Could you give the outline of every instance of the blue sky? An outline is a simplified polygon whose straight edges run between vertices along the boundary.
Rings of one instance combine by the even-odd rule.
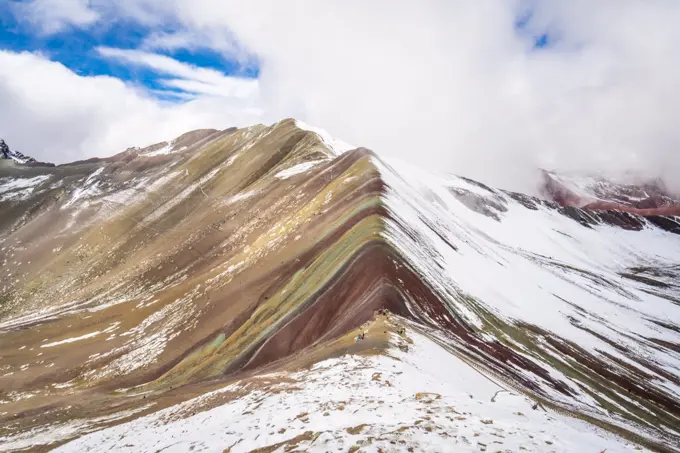
[[[30,23],[19,21],[13,13],[10,2],[19,3],[15,0],[8,2],[0,2],[0,50],[39,52],[51,60],[62,64],[77,74],[83,76],[105,75],[114,77],[129,83],[138,84],[148,89],[151,96],[170,101],[182,101],[184,90],[162,84],[167,75],[142,65],[132,65],[125,61],[103,57],[97,50],[100,46],[120,49],[139,49],[152,34],[161,32],[170,33],[177,32],[180,28],[171,26],[150,28],[134,21],[118,19],[98,26],[84,28],[69,26],[55,33],[41,33]],[[187,49],[153,49],[153,53],[167,56],[177,61],[198,67],[213,69],[225,75],[256,79],[259,74],[259,68],[254,57],[245,65],[224,57],[221,53],[206,47]]]
[[[123,60],[107,58],[98,52],[96,48],[103,47],[122,49],[140,49],[149,37],[159,32],[170,33],[181,31],[181,26],[177,23],[158,27],[150,28],[135,21],[118,18],[112,21],[92,27],[67,26],[62,30],[55,33],[40,33],[33,24],[18,20],[10,5],[19,3],[24,0],[10,0],[0,4],[0,49],[18,52],[24,51],[41,53],[51,60],[61,63],[77,74],[84,76],[105,75],[115,77],[126,82],[141,85],[149,90],[149,94],[163,100],[174,101],[183,101],[184,90],[176,87],[169,87],[161,82],[168,76],[147,66],[133,65]],[[206,47],[195,48],[153,49],[154,53],[164,55],[193,66],[213,69],[225,75],[256,79],[260,72],[256,57],[252,55],[247,65],[227,58],[221,53]],[[515,25],[517,33],[533,43],[535,51],[540,51],[554,44],[554,37],[547,32],[537,31],[531,27],[533,15],[531,11],[517,15]]]
[[[552,34],[543,27],[535,28],[533,23],[534,15],[532,11],[528,10],[529,11],[518,14],[514,25],[519,35],[531,40],[536,51],[544,50],[554,44],[555,44],[556,38],[554,32]]]

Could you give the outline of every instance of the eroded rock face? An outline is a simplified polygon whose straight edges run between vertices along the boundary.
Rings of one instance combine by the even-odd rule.
[[[381,307],[427,330],[437,342],[475,368],[559,410],[571,412],[659,449],[678,439],[678,370],[674,362],[679,333],[659,314],[680,315],[680,296],[671,265],[680,255],[674,218],[567,205],[494,189],[466,178],[439,178],[381,160],[367,149],[345,146],[290,119],[271,126],[198,131],[144,149],[132,148],[115,156],[48,168],[0,167],[0,388],[6,389],[0,409],[0,437],[76,420],[94,420],[103,425],[119,422],[105,416],[125,412],[135,417],[198,395],[234,379],[285,368],[312,350],[322,359],[326,346],[369,320]]]

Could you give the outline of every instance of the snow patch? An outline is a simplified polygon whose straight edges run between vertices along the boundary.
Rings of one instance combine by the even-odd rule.
[[[315,127],[298,120],[295,120],[295,125],[300,129],[307,131],[313,132],[319,136],[319,137],[326,145],[333,154],[338,155],[350,150],[358,148],[357,147],[341,140],[335,138],[326,131],[320,128]]]
[[[257,190],[249,190],[251,191],[247,191],[239,193],[238,193],[227,199],[224,203],[224,205],[229,205],[239,201],[244,200],[250,198],[255,195],[260,191]]]
[[[48,348],[56,346],[86,339],[94,337],[102,333],[101,331],[95,331],[81,336],[69,338],[55,342],[40,345],[41,348]]]
[[[173,154],[181,152],[187,148],[187,146],[183,146],[177,149],[176,150],[175,146],[173,142],[166,142],[166,145],[161,148],[157,150],[142,154],[143,156],[147,157],[151,157],[161,155]]]
[[[320,159],[301,163],[280,171],[274,175],[280,179],[287,179],[298,174],[304,173],[310,170],[321,163],[328,161],[325,159]]]
[[[66,209],[83,200],[89,199],[101,194],[101,190],[98,188],[99,182],[95,180],[98,175],[102,173],[105,167],[101,167],[87,177],[82,186],[77,188],[73,191],[72,195],[68,202],[63,205],[61,209]]]
[[[0,201],[16,200],[25,199],[31,194],[32,194],[36,187],[51,177],[50,175],[43,175],[30,178],[0,178]]]

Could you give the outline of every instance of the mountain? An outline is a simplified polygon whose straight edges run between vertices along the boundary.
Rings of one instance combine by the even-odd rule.
[[[620,183],[601,177],[559,174],[552,172],[544,171],[541,192],[543,196],[564,206],[575,206],[584,207],[591,210],[613,210],[629,212],[649,217],[654,216],[680,216],[680,195],[671,193],[662,180],[651,180],[643,181],[637,184]],[[673,230],[680,233],[680,227]]]
[[[33,158],[15,150],[11,150],[4,140],[0,138],[0,166],[7,162],[11,164],[23,166],[43,166],[52,167],[55,165],[50,163],[40,162]]]
[[[675,215],[583,207],[496,189],[463,177],[434,175],[340,141],[321,130],[290,119],[277,123],[223,131],[199,130],[145,149],[132,148],[112,157],[52,167],[0,166],[0,390],[0,450],[55,448],[62,451],[114,450],[155,451],[677,451],[680,441],[680,243]]]
[[[36,160],[17,151],[12,151],[3,139],[0,139],[0,159],[10,160],[20,164],[25,164],[34,162]]]

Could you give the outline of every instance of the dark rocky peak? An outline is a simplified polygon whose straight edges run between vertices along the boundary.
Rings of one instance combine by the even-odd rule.
[[[6,159],[10,159],[10,150],[8,146],[3,139],[0,138],[0,153],[2,153],[2,158]]]
[[[2,159],[11,160],[18,164],[27,165],[50,165],[39,162],[35,159],[20,152],[19,151],[10,149],[6,142],[0,137],[0,158]]]

